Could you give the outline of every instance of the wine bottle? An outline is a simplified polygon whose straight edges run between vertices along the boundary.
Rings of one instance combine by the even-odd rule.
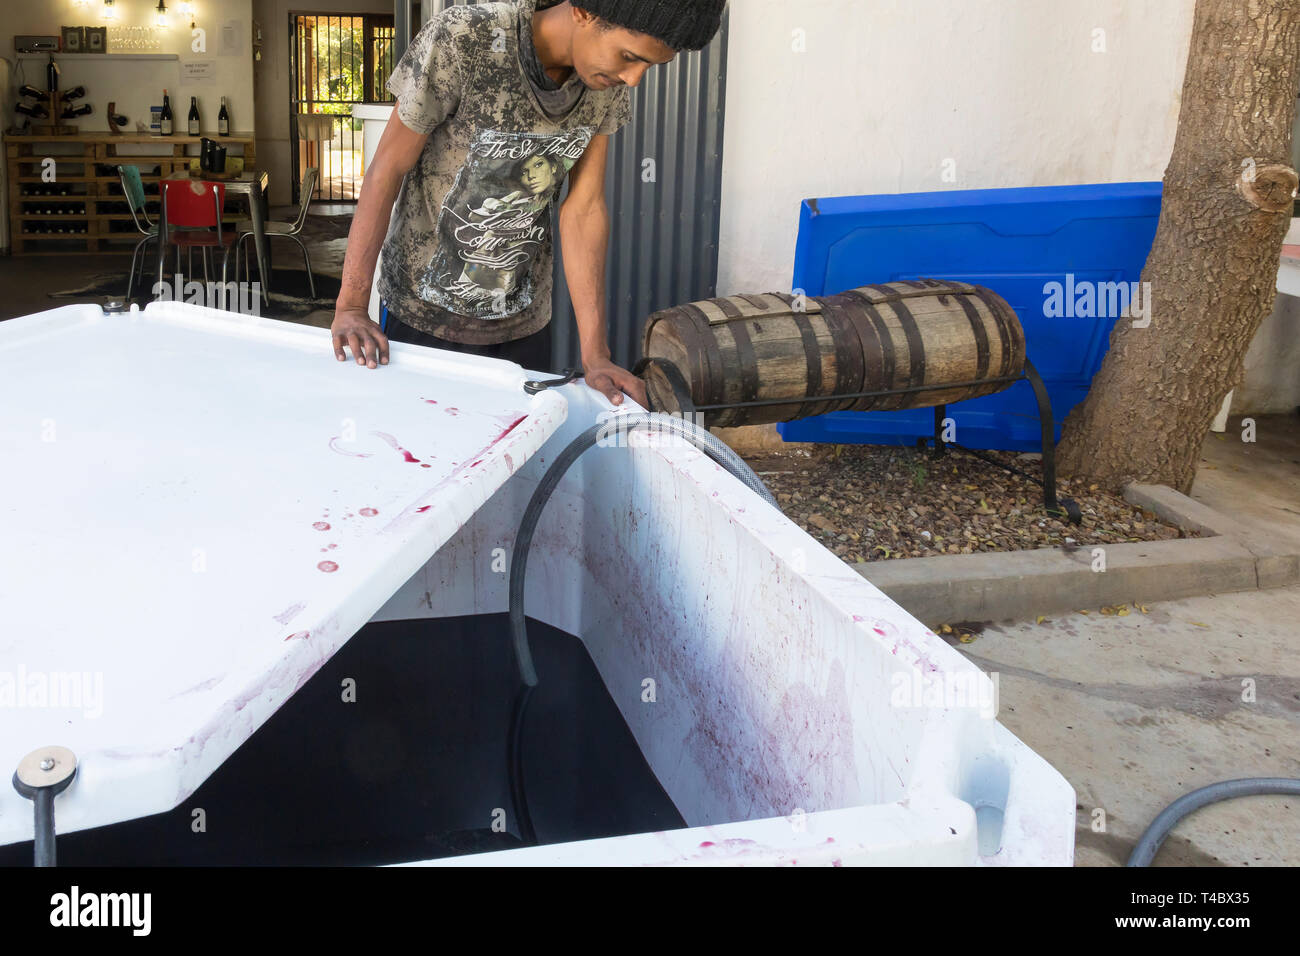
[[[196,97],[192,95],[191,103],[188,115],[188,133],[192,136],[196,136],[200,134],[200,119]]]
[[[73,118],[91,113],[93,109],[92,104],[84,104],[79,107],[75,107],[70,106],[65,109],[61,115],[62,118]]]
[[[63,94],[63,98],[65,102],[75,99],[82,98],[87,94],[84,85],[79,85]]]
[[[39,104],[30,105],[23,103],[15,105],[15,110],[36,119],[43,119],[48,117],[48,112],[43,105]]]
[[[36,88],[28,84],[23,84],[19,90],[20,97],[29,97],[38,99],[42,99],[46,97],[47,93]]]
[[[229,121],[229,116],[226,103],[226,99],[223,95],[221,98],[221,107],[218,118],[218,131],[219,135],[226,136],[230,134]]]
[[[165,136],[172,135],[173,131],[173,121],[169,98],[166,89],[164,89],[164,99],[162,109],[160,116],[160,133]]]

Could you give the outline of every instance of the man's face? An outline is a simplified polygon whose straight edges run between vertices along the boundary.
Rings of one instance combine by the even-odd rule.
[[[585,85],[593,89],[605,89],[624,84],[635,88],[652,65],[669,63],[676,56],[676,51],[653,37],[600,21],[585,10],[573,7],[576,26],[573,44],[574,68]]]

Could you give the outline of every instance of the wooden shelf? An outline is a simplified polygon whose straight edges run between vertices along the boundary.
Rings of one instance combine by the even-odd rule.
[[[4,139],[9,145],[36,142],[62,143],[135,144],[200,145],[203,138],[213,139],[222,144],[242,144],[247,145],[255,143],[256,135],[252,132],[236,132],[222,137],[215,131],[204,132],[198,135],[176,134],[165,136],[153,133],[125,132],[113,134],[105,130],[81,130],[72,134],[40,134],[7,132]]]
[[[153,185],[190,165],[191,156],[186,154],[186,147],[200,143],[201,137],[181,134],[165,137],[152,134],[124,134],[116,137],[106,131],[57,136],[48,134],[6,134],[4,139],[9,181],[8,197],[12,254],[78,254],[121,251],[121,247],[141,239],[129,210],[117,211],[125,201],[117,175],[90,175],[96,166],[125,164],[140,166],[142,183]],[[60,174],[52,185],[38,175],[20,175],[45,159],[43,151],[51,144],[78,145],[82,152],[54,154],[57,169],[80,168],[82,175]],[[27,233],[22,229],[26,222],[85,223],[87,233]],[[117,155],[116,145],[154,143],[170,147],[170,155],[145,156]],[[254,135],[250,133],[215,138],[224,143],[242,145],[247,169],[256,172]],[[24,204],[59,207],[73,202],[85,206],[85,213],[24,213]],[[75,185],[79,192],[54,196],[24,193],[24,187]],[[156,217],[159,196],[146,191],[146,208]],[[223,213],[223,221],[229,223],[247,218],[241,210]],[[48,247],[52,243],[75,246],[77,250]],[[126,227],[114,232],[111,225],[116,222]]]
[[[179,60],[179,54],[159,53],[77,53],[50,51],[49,52],[17,54],[17,59],[47,59],[52,55],[59,59],[66,58],[82,58],[102,60],[107,59],[162,60]]]

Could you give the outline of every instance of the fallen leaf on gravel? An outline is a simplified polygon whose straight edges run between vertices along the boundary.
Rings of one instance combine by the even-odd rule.
[[[1042,624],[1046,620],[1046,616],[1040,615],[1036,619],[1036,624]]]
[[[808,517],[807,522],[820,530],[827,531],[831,531],[835,530],[835,525],[820,514],[813,514]]]

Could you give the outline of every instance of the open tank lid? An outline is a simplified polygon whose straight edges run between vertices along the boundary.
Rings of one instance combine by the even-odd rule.
[[[390,364],[375,370],[334,359],[328,330],[175,303],[156,303],[125,314],[106,314],[95,306],[72,306],[0,322],[0,447],[0,697],[0,773],[8,776],[26,754],[42,746],[67,746],[79,760],[78,778],[56,803],[59,833],[170,810],[188,796],[404,584],[545,441],[565,418],[568,403],[553,390],[527,395],[524,371],[509,363],[393,343]],[[31,802],[0,786],[0,844],[32,839]]]

